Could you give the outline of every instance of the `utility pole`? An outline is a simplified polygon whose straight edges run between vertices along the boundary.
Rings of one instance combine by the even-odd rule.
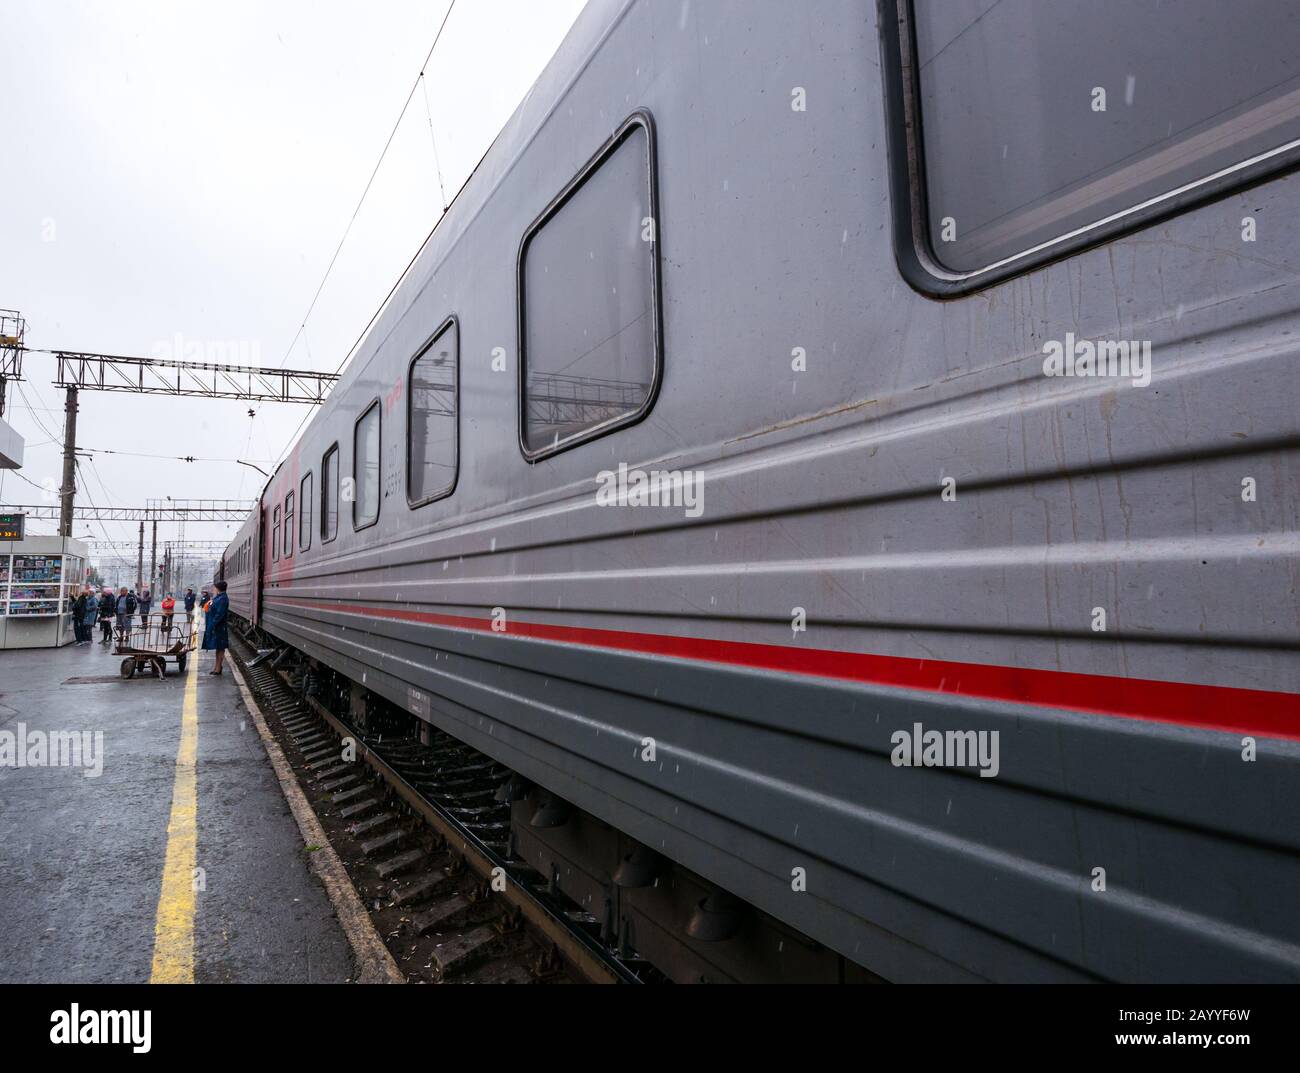
[[[72,536],[75,487],[76,416],[78,411],[78,388],[68,386],[66,390],[63,471],[61,491],[61,509],[59,535],[65,538]]]
[[[138,593],[143,587],[143,562],[144,540],[144,522],[142,518],[139,524],[139,537],[137,567],[136,590]]]
[[[149,578],[149,586],[151,593],[155,587],[157,572],[157,528],[158,522],[156,516],[152,523],[151,567]]]

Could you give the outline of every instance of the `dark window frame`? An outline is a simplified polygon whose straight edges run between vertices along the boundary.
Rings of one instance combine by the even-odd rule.
[[[296,512],[296,500],[295,491],[291,489],[286,494],[284,502],[284,531],[283,535],[284,545],[282,557],[287,560],[293,557],[296,541],[293,523]]]
[[[383,453],[382,449],[383,417],[381,399],[376,396],[361,412],[354,423],[353,438],[353,473],[353,493],[351,514],[354,532],[358,532],[376,525],[382,512],[383,471],[382,466]],[[368,417],[372,410],[376,411],[378,420],[377,443],[377,478],[378,484],[375,515],[373,519],[363,524],[358,524],[357,511],[359,500],[360,481],[357,469],[357,437],[361,423]]]
[[[340,453],[339,442],[335,441],[323,454],[321,459],[322,475],[322,482],[320,506],[320,532],[322,545],[329,543],[336,539],[338,535],[338,511],[340,476],[339,464],[337,460]],[[335,529],[332,535],[327,533],[328,515],[326,497],[328,493],[328,483],[325,478],[329,471],[329,460],[331,455],[335,455],[335,477],[333,493],[335,512]]]
[[[280,550],[279,546],[282,538],[281,529],[281,506],[275,505],[272,512],[271,544],[272,546],[272,563],[278,562],[280,558]]]
[[[304,552],[310,550],[312,542],[312,523],[308,511],[313,508],[314,482],[314,472],[309,469],[299,482],[298,495],[301,516],[299,520],[298,531],[298,552]]]
[[[614,132],[523,233],[516,261],[517,348],[517,403],[518,443],[524,459],[532,464],[640,422],[650,413],[657,399],[663,376],[664,356],[660,254],[662,223],[659,198],[656,129],[652,114],[647,109],[636,109]],[[646,400],[636,411],[593,426],[583,432],[541,449],[529,450],[526,438],[526,308],[525,261],[529,244],[549,221],[573,198],[586,182],[638,127],[646,133],[647,188],[650,217],[654,224],[654,236],[651,244],[651,327],[653,342],[653,371]]]
[[[453,313],[443,321],[410,361],[407,372],[406,441],[406,493],[408,509],[416,509],[449,497],[453,494],[458,484],[459,474],[461,431],[461,408],[460,403],[461,373],[460,328],[458,316]],[[411,500],[412,413],[414,397],[412,372],[416,364],[449,330],[455,333],[456,356],[454,462],[450,483],[445,490],[418,500]]]
[[[929,297],[943,299],[968,295],[1164,221],[1300,168],[1300,153],[1282,154],[1250,166],[1244,163],[1215,179],[1206,179],[1179,194],[1174,192],[1086,227],[1079,228],[982,269],[964,272],[944,268],[931,245],[917,60],[912,0],[879,0],[879,11],[888,163],[895,258],[902,276],[911,287]]]

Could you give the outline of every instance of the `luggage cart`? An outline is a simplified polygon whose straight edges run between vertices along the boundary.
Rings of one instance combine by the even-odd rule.
[[[115,647],[114,654],[124,656],[120,669],[121,677],[130,680],[139,673],[154,676],[161,680],[166,674],[166,665],[169,658],[176,661],[178,675],[185,672],[189,655],[195,648],[197,631],[193,624],[187,624],[183,610],[170,616],[160,613],[150,614],[147,621],[141,623],[136,615],[131,617],[132,624],[124,631],[114,630]]]

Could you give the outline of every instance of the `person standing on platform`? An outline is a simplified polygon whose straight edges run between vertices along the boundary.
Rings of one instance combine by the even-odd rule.
[[[80,646],[86,643],[84,622],[88,597],[88,590],[83,590],[77,595],[72,611],[75,641],[76,646]]]
[[[125,643],[129,632],[131,619],[135,611],[136,605],[135,598],[126,587],[122,587],[116,601],[115,607],[116,625],[119,642]]]
[[[141,592],[138,598],[138,606],[141,617],[141,622],[142,628],[146,626],[152,603],[152,595],[149,588],[144,588]]]
[[[224,661],[224,655],[228,645],[228,633],[227,622],[229,601],[226,593],[227,583],[219,580],[215,586],[217,590],[216,594],[206,606],[205,630],[203,640],[203,649],[215,651],[215,667],[209,673],[213,675],[221,675]]]
[[[109,588],[105,588],[100,596],[98,609],[101,629],[101,643],[106,644],[110,643],[112,639],[112,630],[116,609],[116,599]]]
[[[88,645],[92,643],[95,623],[98,617],[98,599],[88,584],[83,592],[84,602],[81,619],[82,623],[82,643]]]
[[[187,627],[192,626],[192,622],[196,600],[196,597],[192,588],[187,588],[183,598],[184,607],[187,620]]]
[[[165,633],[169,633],[172,627],[173,618],[175,606],[175,601],[171,593],[167,593],[161,602],[162,622],[162,628]]]

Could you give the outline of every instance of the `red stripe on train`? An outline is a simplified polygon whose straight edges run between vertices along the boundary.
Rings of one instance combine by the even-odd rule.
[[[410,610],[310,601],[318,609],[635,652],[948,694],[1067,709],[1101,715],[1300,740],[1300,694],[1220,686],[892,656],[515,621],[509,622],[503,631],[493,631],[491,620]]]

